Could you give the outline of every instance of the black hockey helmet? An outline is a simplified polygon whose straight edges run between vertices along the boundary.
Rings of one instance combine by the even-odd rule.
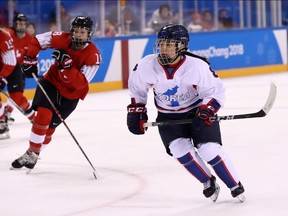
[[[82,46],[91,40],[91,38],[93,34],[93,29],[94,27],[93,22],[91,18],[87,16],[77,16],[72,22],[72,24],[70,30],[72,41],[72,43],[76,45],[77,46]],[[73,33],[75,28],[82,28],[86,29],[88,33],[88,37],[87,41],[82,41],[78,39],[74,38]]]
[[[27,24],[28,26],[28,21],[27,17],[23,14],[19,13],[21,14],[16,14],[13,18],[13,27],[17,34],[18,33],[24,33],[26,32]],[[18,22],[24,22],[26,23],[26,27],[25,28],[23,27],[18,27]]]
[[[154,45],[154,52],[157,56],[157,57],[161,64],[165,65],[171,63],[180,55],[185,55],[185,53],[188,49],[188,45],[190,40],[188,31],[183,25],[177,24],[170,24],[163,26],[158,33],[156,42]],[[167,56],[162,56],[159,47],[159,42],[174,43],[175,43],[176,48],[175,55],[171,58],[167,58]]]

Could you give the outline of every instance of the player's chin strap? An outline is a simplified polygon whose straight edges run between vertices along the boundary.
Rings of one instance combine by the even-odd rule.
[[[210,118],[210,121],[233,120],[236,119],[255,118],[262,117],[266,116],[271,109],[275,101],[277,92],[277,88],[275,84],[271,83],[269,95],[264,106],[258,112],[232,115],[218,116]],[[177,120],[162,122],[148,122],[143,124],[143,128],[144,127],[165,126],[177,125],[182,124],[190,124],[192,123],[192,119],[180,119],[182,120]]]
[[[97,179],[99,178],[99,175],[97,173],[95,168],[82,148],[74,135],[68,126],[65,121],[62,117],[60,113],[54,104],[51,100],[47,93],[43,87],[38,80],[36,75],[33,72],[32,75],[34,79],[38,85],[49,102],[55,112],[61,121],[68,131],[75,142],[78,146],[81,151],[89,163],[93,170],[93,174],[96,180]]]

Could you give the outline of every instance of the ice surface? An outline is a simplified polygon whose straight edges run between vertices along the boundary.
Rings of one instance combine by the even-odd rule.
[[[179,164],[166,154],[159,137],[157,127],[149,128],[145,136],[137,136],[129,133],[126,127],[126,107],[130,100],[127,90],[89,94],[85,101],[81,101],[75,112],[65,121],[96,169],[100,176],[100,180],[95,180],[93,176],[93,170],[63,124],[59,126],[50,145],[40,154],[41,158],[35,168],[30,175],[26,175],[25,170],[13,171],[9,170],[11,162],[24,153],[28,146],[28,142],[31,126],[25,117],[15,109],[12,116],[17,120],[10,128],[11,139],[7,140],[0,140],[0,216],[16,216],[20,215],[41,216],[144,216],[244,216],[284,216],[288,215],[288,175],[287,171],[288,137],[288,72],[240,78],[224,79],[227,93],[227,102],[225,107],[219,111],[221,115],[242,113],[258,111],[264,104],[269,92],[270,82],[277,84],[278,92],[274,107],[265,118],[225,121],[221,122],[224,149],[234,163],[246,191],[246,202],[242,203],[231,197],[229,189],[218,179],[221,190],[217,203],[205,198],[202,193],[203,186]],[[155,121],[156,114],[151,93],[149,98],[148,109],[149,121]]]

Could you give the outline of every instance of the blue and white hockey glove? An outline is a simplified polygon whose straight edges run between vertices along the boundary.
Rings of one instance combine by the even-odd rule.
[[[147,110],[144,104],[133,104],[133,103],[127,106],[127,108],[128,113],[127,114],[127,125],[130,132],[137,135],[144,134],[147,129],[143,127],[143,124],[147,122],[148,118],[147,114]]]

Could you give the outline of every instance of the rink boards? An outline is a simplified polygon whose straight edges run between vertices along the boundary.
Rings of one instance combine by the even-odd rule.
[[[287,60],[287,28],[273,29],[235,30],[194,33],[190,33],[190,39],[189,50],[194,53],[208,58],[212,67],[221,78],[233,77],[288,71]],[[153,45],[156,39],[156,35],[146,35],[144,36],[133,36],[110,38],[95,38],[93,41],[99,49],[102,57],[102,63],[97,73],[90,84],[90,92],[113,90],[127,88],[127,81],[129,74],[139,59],[146,55],[153,53]],[[44,74],[53,62],[51,56],[52,50],[40,51],[39,58],[39,68],[40,74]],[[29,98],[33,96],[36,85],[34,79],[27,79],[26,86],[27,91],[25,93]]]

